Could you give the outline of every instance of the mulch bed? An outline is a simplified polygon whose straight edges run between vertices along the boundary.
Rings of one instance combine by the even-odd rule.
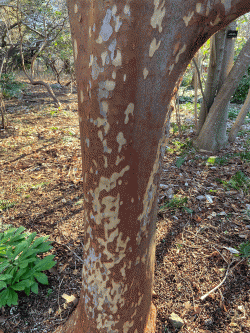
[[[165,158],[159,196],[159,210],[157,222],[157,234],[154,296],[153,301],[157,308],[157,332],[178,332],[170,323],[169,317],[173,312],[183,319],[184,324],[179,332],[250,332],[250,310],[249,301],[250,291],[249,268],[246,259],[233,256],[231,248],[235,248],[250,239],[250,218],[245,212],[250,202],[249,192],[226,187],[222,182],[229,181],[237,171],[241,171],[250,178],[250,165],[235,153],[245,150],[243,146],[246,136],[237,140],[235,144],[219,154],[222,162],[212,164],[207,162],[208,157],[193,150],[185,141],[193,135],[187,129],[182,136],[171,134]],[[65,322],[77,303],[67,301],[67,295],[78,297],[81,289],[81,273],[84,229],[82,225],[83,213],[81,159],[77,111],[77,99],[76,92],[68,96],[57,90],[56,94],[63,102],[62,108],[58,112],[52,105],[44,89],[39,87],[30,87],[30,94],[20,101],[11,99],[6,104],[9,127],[5,130],[0,131],[0,200],[7,200],[15,206],[0,212],[0,225],[24,226],[31,232],[36,231],[38,236],[50,235],[53,247],[50,253],[55,255],[56,265],[47,273],[49,280],[49,286],[39,285],[39,295],[32,294],[28,297],[20,293],[18,306],[6,307],[0,311],[0,332],[8,333],[53,332],[56,326]],[[186,145],[185,160],[178,169],[176,165],[176,158],[184,151],[176,148],[178,142]],[[161,208],[169,202],[177,195],[183,199],[183,205]],[[220,288],[201,301],[200,297],[216,287],[227,276]],[[236,154],[231,158],[227,158],[226,154]]]

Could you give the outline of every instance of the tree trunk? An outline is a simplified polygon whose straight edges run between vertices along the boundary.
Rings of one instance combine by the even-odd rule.
[[[250,38],[241,51],[234,65],[215,99],[200,133],[198,137],[194,143],[197,148],[212,152],[218,151],[221,147],[222,139],[221,134],[221,130],[223,122],[225,122],[225,113],[222,111],[225,109],[225,105],[234,93],[240,81],[247,69],[249,65],[250,53]]]
[[[250,109],[250,88],[246,99],[243,106],[242,106],[241,110],[236,119],[229,133],[228,140],[232,144],[235,140],[237,136],[238,132],[243,124],[246,117]]]
[[[215,1],[212,5],[205,0],[193,1],[166,0],[161,1],[135,0],[128,1],[124,0],[108,1],[92,0],[80,1],[68,0],[69,11],[77,81],[80,131],[83,163],[85,226],[85,234],[82,276],[83,280],[81,293],[78,306],[66,324],[57,329],[56,333],[133,333],[155,333],[156,310],[152,304],[152,293],[154,269],[157,195],[162,159],[165,149],[166,139],[165,135],[167,111],[178,79],[184,72],[188,64],[203,43],[213,34],[250,9],[249,0]]]

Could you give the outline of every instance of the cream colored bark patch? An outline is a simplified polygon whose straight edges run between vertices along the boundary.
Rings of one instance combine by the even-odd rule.
[[[200,13],[202,4],[201,3],[197,3],[196,6],[196,12],[199,13]]]
[[[106,61],[106,57],[108,56],[108,51],[103,52],[101,54],[102,62],[102,66],[104,66]]]
[[[186,48],[186,44],[183,45],[183,46],[179,51],[176,57],[175,62],[176,64],[179,60],[179,58],[181,54],[185,52]]]
[[[116,77],[116,72],[114,70],[112,73],[112,77],[115,81]]]
[[[162,31],[162,22],[166,12],[166,10],[164,6],[165,4],[165,0],[162,2],[160,6],[159,5],[159,0],[154,0],[154,6],[155,4],[154,12],[151,18],[151,26],[154,28],[156,28],[158,24],[160,34]]]
[[[161,42],[161,39],[156,45],[156,38],[154,38],[150,45],[149,53],[149,57],[153,57],[154,54],[156,50],[158,50],[160,46]]]
[[[74,39],[74,47],[75,61],[77,59],[78,53],[77,41],[78,40]]]
[[[134,104],[133,103],[129,103],[129,104],[124,113],[125,113],[126,116],[124,122],[126,125],[129,121],[129,114],[132,114],[133,115],[134,108]]]
[[[74,6],[74,13],[76,14],[78,11],[78,5],[76,3]]]
[[[99,129],[100,126],[104,126],[105,134],[107,134],[110,127],[110,126],[107,120],[102,118],[99,118],[99,117],[95,120],[94,121],[91,117],[90,122],[93,122],[95,126],[96,125]]]
[[[115,67],[123,65],[122,64],[122,58],[121,51],[119,50],[117,50],[117,54],[116,57],[112,62],[112,63]]]
[[[219,16],[217,16],[214,22],[210,22],[211,25],[214,26],[220,23],[221,20]]]
[[[144,80],[145,79],[146,79],[148,75],[149,72],[146,67],[145,67],[143,71]]]
[[[112,151],[112,149],[107,147],[107,140],[106,139],[103,141],[104,153],[109,153],[109,155]]]
[[[104,160],[104,167],[107,168],[108,167],[107,158],[106,156],[103,156]]]
[[[125,145],[127,141],[124,137],[123,133],[121,132],[119,132],[116,139],[119,145],[118,150],[119,154],[120,153],[123,145]]]
[[[82,104],[84,100],[84,95],[82,89],[80,92],[80,100]]]
[[[183,17],[183,19],[185,23],[185,24],[187,27],[194,14],[194,11],[191,12],[187,14],[189,15]]]
[[[90,145],[90,140],[87,138],[86,137],[85,141],[87,145],[88,149]]]
[[[115,82],[110,80],[106,80],[105,83],[105,89],[109,91],[110,91],[114,90],[116,83]]]
[[[130,7],[127,3],[124,7],[124,11],[123,9],[124,13],[125,14],[130,16]]]

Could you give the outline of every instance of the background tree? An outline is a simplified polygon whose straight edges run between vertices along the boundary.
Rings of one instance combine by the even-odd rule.
[[[204,0],[188,0],[184,2],[175,0],[159,1],[123,1],[109,2],[68,0],[78,90],[79,116],[83,162],[85,221],[85,239],[82,292],[77,308],[67,323],[55,332],[154,332],[155,309],[151,301],[155,254],[155,231],[157,192],[160,177],[161,163],[165,147],[166,112],[171,109],[169,105],[175,93],[176,83],[201,45],[212,35],[229,24],[239,16],[250,10],[249,0],[216,1],[212,4]]]

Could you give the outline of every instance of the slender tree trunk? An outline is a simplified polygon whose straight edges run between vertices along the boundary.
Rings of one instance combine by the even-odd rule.
[[[162,160],[164,154],[166,141],[165,135],[167,111],[171,109],[169,104],[175,93],[176,83],[199,48],[210,36],[250,9],[249,0],[215,1],[212,5],[205,0],[196,1],[192,0],[181,1],[177,0],[156,1],[140,0],[124,0],[108,1],[92,0],[80,1],[68,0],[68,4],[75,63],[78,94],[79,118],[83,164],[85,224],[85,234],[82,277],[83,281],[78,306],[65,325],[58,327],[56,333],[155,333],[156,310],[152,303],[152,293],[155,258],[155,244],[157,196]]]
[[[225,38],[225,29],[223,29],[213,36],[210,41],[210,59],[207,79],[205,89],[205,96],[206,100],[202,102],[201,108],[199,116],[198,130],[198,134],[200,132],[215,98],[218,88],[221,68],[224,54]]]
[[[241,110],[236,119],[229,133],[228,140],[231,144],[232,143],[234,142],[241,127],[244,123],[244,121],[246,117],[250,110],[250,88],[246,99],[243,106],[242,106]]]
[[[234,93],[240,81],[247,69],[249,65],[250,55],[250,38],[241,51],[234,65],[215,99],[200,133],[198,137],[194,143],[197,148],[213,152],[218,151],[221,147],[222,140],[220,131],[225,120],[225,113],[220,111],[225,109],[225,104],[230,98]]]
[[[196,132],[198,129],[198,120],[197,111],[198,93],[198,89],[199,83],[198,79],[199,65],[200,61],[198,60],[200,59],[199,50],[194,58],[194,62],[195,61],[198,67],[197,69],[195,65],[194,68],[194,112],[195,122],[195,126]]]

